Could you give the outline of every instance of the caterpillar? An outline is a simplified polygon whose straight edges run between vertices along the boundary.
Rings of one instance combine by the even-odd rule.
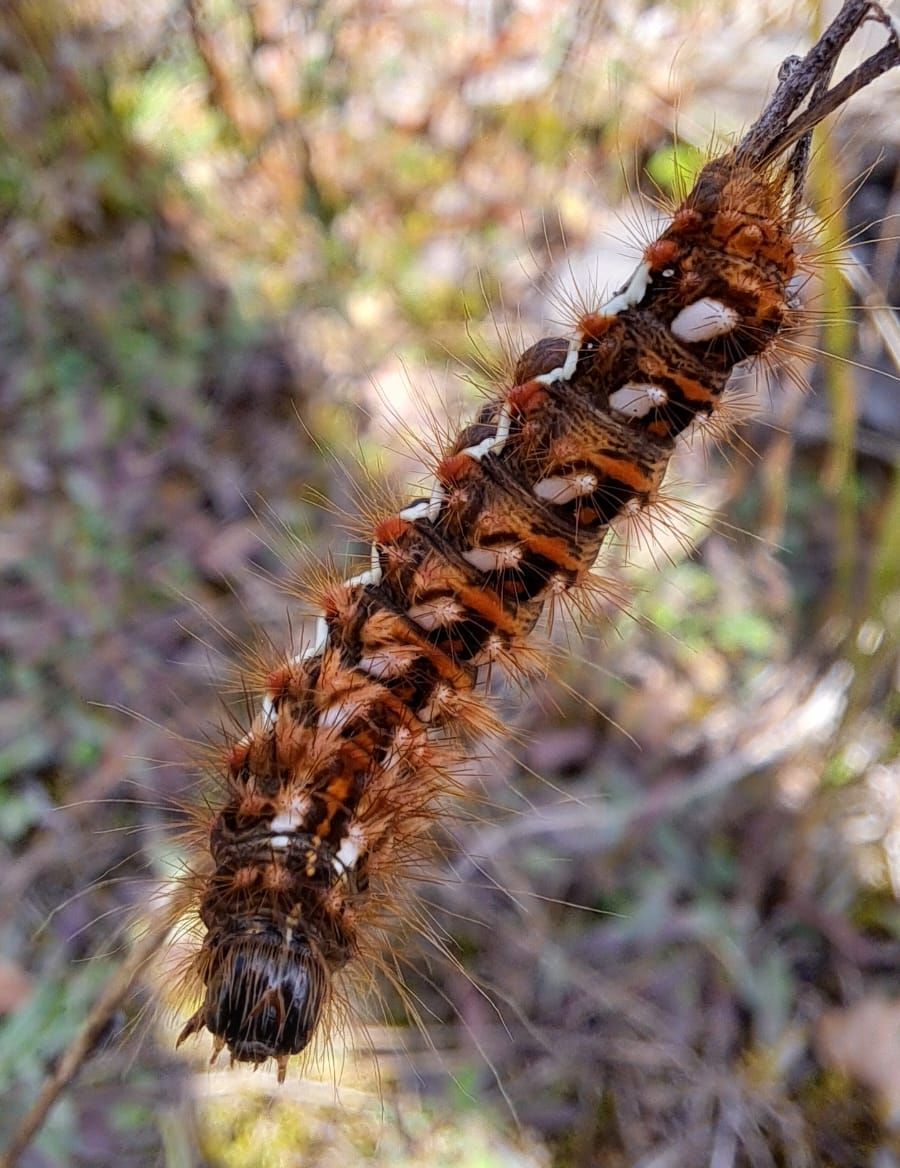
[[[531,632],[552,604],[584,586],[605,539],[618,522],[652,509],[680,436],[716,422],[735,366],[769,353],[798,318],[792,291],[798,268],[798,219],[813,128],[857,90],[900,60],[896,29],[877,5],[850,0],[806,57],[786,60],[770,103],[736,146],[706,164],[667,225],[647,247],[630,279],[606,302],[580,316],[571,335],[543,338],[518,356],[513,375],[439,454],[432,491],[373,524],[369,567],[349,579],[329,581],[317,591],[320,611],[313,640],[270,671],[252,726],[229,746],[223,783],[225,796],[208,829],[212,871],[198,879],[197,908],[205,933],[191,973],[202,988],[203,1002],[182,1028],[178,1042],[208,1030],[217,1056],[226,1047],[233,1060],[255,1064],[274,1058],[282,1082],[291,1058],[306,1049],[328,1011],[334,979],[358,956],[361,935],[404,858],[414,853],[465,743],[494,724],[485,683],[492,667],[520,668]],[[851,35],[870,16],[888,25],[889,44],[830,89],[831,70]]]
[[[737,361],[774,354],[803,313],[792,303],[804,236],[800,212],[809,128],[897,60],[896,40],[830,92],[827,78],[841,48],[866,17],[884,18],[876,6],[851,2],[805,60],[786,62],[782,82],[754,128],[735,148],[710,164],[654,241],[643,241],[641,266],[611,301],[583,306],[573,336],[548,337],[521,354],[472,425],[441,446],[433,492],[382,514],[366,534],[373,551],[360,577],[309,585],[321,616],[310,643],[282,654],[279,666],[258,688],[256,720],[232,733],[224,764],[217,748],[209,808],[194,812],[193,873],[183,884],[206,934],[192,950],[186,988],[200,1008],[183,1027],[182,1040],[210,1030],[214,1050],[254,1066],[273,1058],[281,1081],[291,1060],[323,1031],[342,977],[372,963],[380,924],[396,908],[444,796],[459,797],[454,775],[472,736],[498,727],[488,690],[492,665],[523,670],[533,658],[534,626],[562,601],[591,587],[589,565],[617,525],[653,514],[671,455],[692,432],[722,433],[735,399],[728,376]],[[162,941],[164,922],[154,922],[92,1011],[80,1040],[54,1069],[16,1146],[20,1149],[97,1042],[129,983]],[[103,769],[120,773],[122,757],[159,754],[153,747],[119,746]],[[85,799],[110,791],[108,782],[82,791]],[[192,729],[200,713],[193,707],[182,724]],[[61,868],[56,840],[50,838],[50,858]],[[180,948],[188,928],[179,914]],[[16,896],[29,888],[24,869]],[[79,839],[73,819],[67,845]],[[166,668],[177,653],[160,654]]]

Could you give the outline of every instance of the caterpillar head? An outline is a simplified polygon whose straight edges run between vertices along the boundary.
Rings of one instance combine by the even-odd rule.
[[[227,931],[209,933],[204,945],[201,960],[205,990],[205,1002],[183,1028],[177,1044],[206,1027],[215,1038],[213,1061],[224,1046],[235,1060],[257,1064],[271,1057],[277,1060],[279,1082],[284,1079],[288,1058],[306,1048],[329,1001],[330,976],[327,964],[316,942],[301,930],[266,919],[251,918],[229,924]]]

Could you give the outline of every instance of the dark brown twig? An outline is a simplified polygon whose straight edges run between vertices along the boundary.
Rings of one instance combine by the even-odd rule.
[[[803,58],[791,57],[782,64],[777,88],[762,114],[742,139],[735,151],[735,159],[740,164],[762,164],[775,158],[800,140],[825,118],[861,89],[900,63],[900,41],[896,26],[879,5],[868,0],[848,0],[823,35]],[[819,94],[822,81],[830,76],[842,51],[859,27],[870,17],[884,24],[889,29],[889,43],[848,74],[839,84]],[[812,93],[813,98],[807,110],[790,123],[790,117]]]
[[[50,1110],[75,1077],[97,1043],[109,1021],[129,992],[138,973],[159,949],[169,928],[169,922],[159,921],[154,928],[149,928],[123,963],[110,978],[103,992],[90,1012],[84,1024],[62,1057],[55,1071],[45,1082],[36,1100],[22,1121],[0,1160],[0,1168],[14,1168],[22,1154],[42,1127]]]

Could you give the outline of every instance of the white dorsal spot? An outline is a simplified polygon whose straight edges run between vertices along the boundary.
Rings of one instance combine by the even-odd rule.
[[[604,304],[599,311],[602,316],[612,317],[640,303],[646,294],[651,282],[651,265],[643,261],[637,267],[624,288]],[[583,344],[596,345],[595,339],[579,331],[570,341],[566,357],[563,364],[534,378],[535,383],[550,385],[558,381],[569,381],[577,368],[579,353]]]
[[[462,557],[472,566],[482,572],[494,571],[516,567],[522,559],[522,550],[517,544],[505,544],[490,548],[474,547],[463,552]]]
[[[361,707],[359,702],[339,700],[321,711],[318,721],[318,729],[325,730],[339,728],[348,722],[359,713]]]
[[[383,573],[381,568],[379,552],[377,545],[373,544],[370,550],[370,569],[345,581],[347,587],[377,585],[381,582]]]
[[[509,437],[511,425],[511,412],[508,404],[504,402],[501,407],[496,427],[495,434],[484,439],[478,444],[463,449],[460,453],[478,461],[488,453],[499,453],[505,445]]]
[[[577,365],[582,338],[579,334],[570,339],[566,357],[563,364],[545,373],[536,376],[533,380],[539,384],[550,385],[558,381],[568,381],[574,373]]]
[[[312,803],[308,797],[299,796],[292,799],[288,807],[274,816],[270,824],[270,830],[274,833],[292,832],[301,827]]]
[[[566,475],[549,476],[538,481],[532,489],[537,498],[557,505],[561,505],[593,492],[598,488],[598,477],[590,472],[573,472]]]
[[[270,823],[270,846],[277,850],[284,850],[288,848],[291,834],[295,832],[302,827],[310,806],[310,799],[302,797],[293,798],[288,808],[281,811],[273,817]]]
[[[380,569],[376,572],[369,570],[359,574],[345,581],[346,586],[349,588],[360,586],[377,585],[381,579],[381,572]]]
[[[356,667],[361,671],[379,680],[396,676],[400,671],[397,662],[388,650],[383,652],[365,655],[360,658]]]
[[[278,713],[273,696],[268,694],[264,697],[261,708],[262,728],[263,733],[269,733],[273,731],[277,723]]]
[[[654,385],[629,382],[610,394],[609,403],[611,409],[630,418],[642,418],[655,409],[659,409],[668,402],[668,393],[664,388]]]
[[[439,515],[444,496],[443,488],[440,483],[434,482],[429,500],[422,500],[406,507],[399,512],[399,517],[408,522],[413,522],[419,519],[435,520]]]
[[[651,281],[651,265],[645,261],[639,264],[623,290],[615,295],[601,307],[600,313],[605,316],[615,316],[628,309],[638,304],[643,300]]]
[[[332,861],[332,865],[335,871],[340,875],[352,870],[365,850],[366,843],[364,831],[356,824],[352,824],[348,829],[347,835],[342,839],[340,846]]]
[[[399,517],[409,522],[413,522],[421,518],[430,518],[429,511],[429,501],[423,500],[406,507],[399,512]]]
[[[312,642],[298,653],[289,658],[289,665],[298,665],[307,659],[315,656],[322,652],[327,645],[328,637],[328,624],[324,617],[320,616],[316,619],[314,635]]]
[[[731,332],[741,320],[737,310],[716,299],[704,297],[681,310],[673,320],[670,327],[674,336],[680,340],[689,343],[707,341]]]
[[[356,668],[370,676],[380,680],[399,676],[406,670],[419,654],[419,650],[414,646],[399,645],[395,647],[381,647],[368,654],[361,656]]]
[[[461,618],[464,614],[461,605],[451,596],[442,596],[429,601],[411,606],[407,611],[407,616],[422,628],[428,631],[448,625]]]

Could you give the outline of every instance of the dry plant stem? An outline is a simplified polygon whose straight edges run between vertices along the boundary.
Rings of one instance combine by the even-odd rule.
[[[871,57],[830,90],[808,110],[797,119],[784,135],[773,142],[767,157],[773,158],[790,147],[863,88],[900,63],[900,42],[894,26],[889,23],[891,31],[891,42]]]
[[[823,292],[822,304],[825,320],[821,344],[828,359],[824,363],[823,374],[831,411],[831,446],[824,474],[824,488],[833,501],[835,512],[835,559],[833,579],[826,616],[837,617],[841,636],[848,629],[854,609],[855,566],[857,562],[858,531],[856,458],[857,408],[850,359],[853,336],[850,295],[842,272],[837,265],[827,265],[822,272]],[[814,176],[824,214],[822,245],[826,251],[837,251],[844,237],[844,217],[840,210],[842,181],[838,158],[830,140],[824,135],[816,158]]]
[[[23,1120],[0,1160],[0,1168],[13,1168],[42,1126],[54,1104],[73,1080],[96,1044],[108,1022],[128,994],[137,975],[158,950],[170,928],[168,922],[160,922],[145,933],[118,970],[112,975],[81,1029],[62,1057],[56,1070],[45,1082],[37,1099]]]
[[[849,651],[856,674],[848,706],[848,718],[855,716],[868,699],[872,679],[890,670],[895,662],[900,624],[900,611],[892,599],[900,588],[900,459],[895,457],[891,484],[882,508],[860,611],[864,618],[880,622],[883,630],[880,643],[874,651],[865,651],[856,640]],[[848,256],[841,266],[842,273],[858,302],[872,308],[871,319],[886,353],[890,358],[896,374],[900,374],[900,323],[895,312],[887,304],[884,291],[859,262]]]
[[[735,155],[738,164],[762,164],[777,157],[801,139],[857,92],[900,63],[900,41],[894,22],[879,5],[866,0],[851,0],[843,6],[833,22],[804,58],[790,57],[781,65],[779,85],[763,113],[740,142]],[[889,29],[889,43],[855,69],[832,89],[814,93],[831,73],[840,54],[861,24],[868,18],[878,20]],[[808,109],[791,124],[789,118],[812,92],[814,96]]]

